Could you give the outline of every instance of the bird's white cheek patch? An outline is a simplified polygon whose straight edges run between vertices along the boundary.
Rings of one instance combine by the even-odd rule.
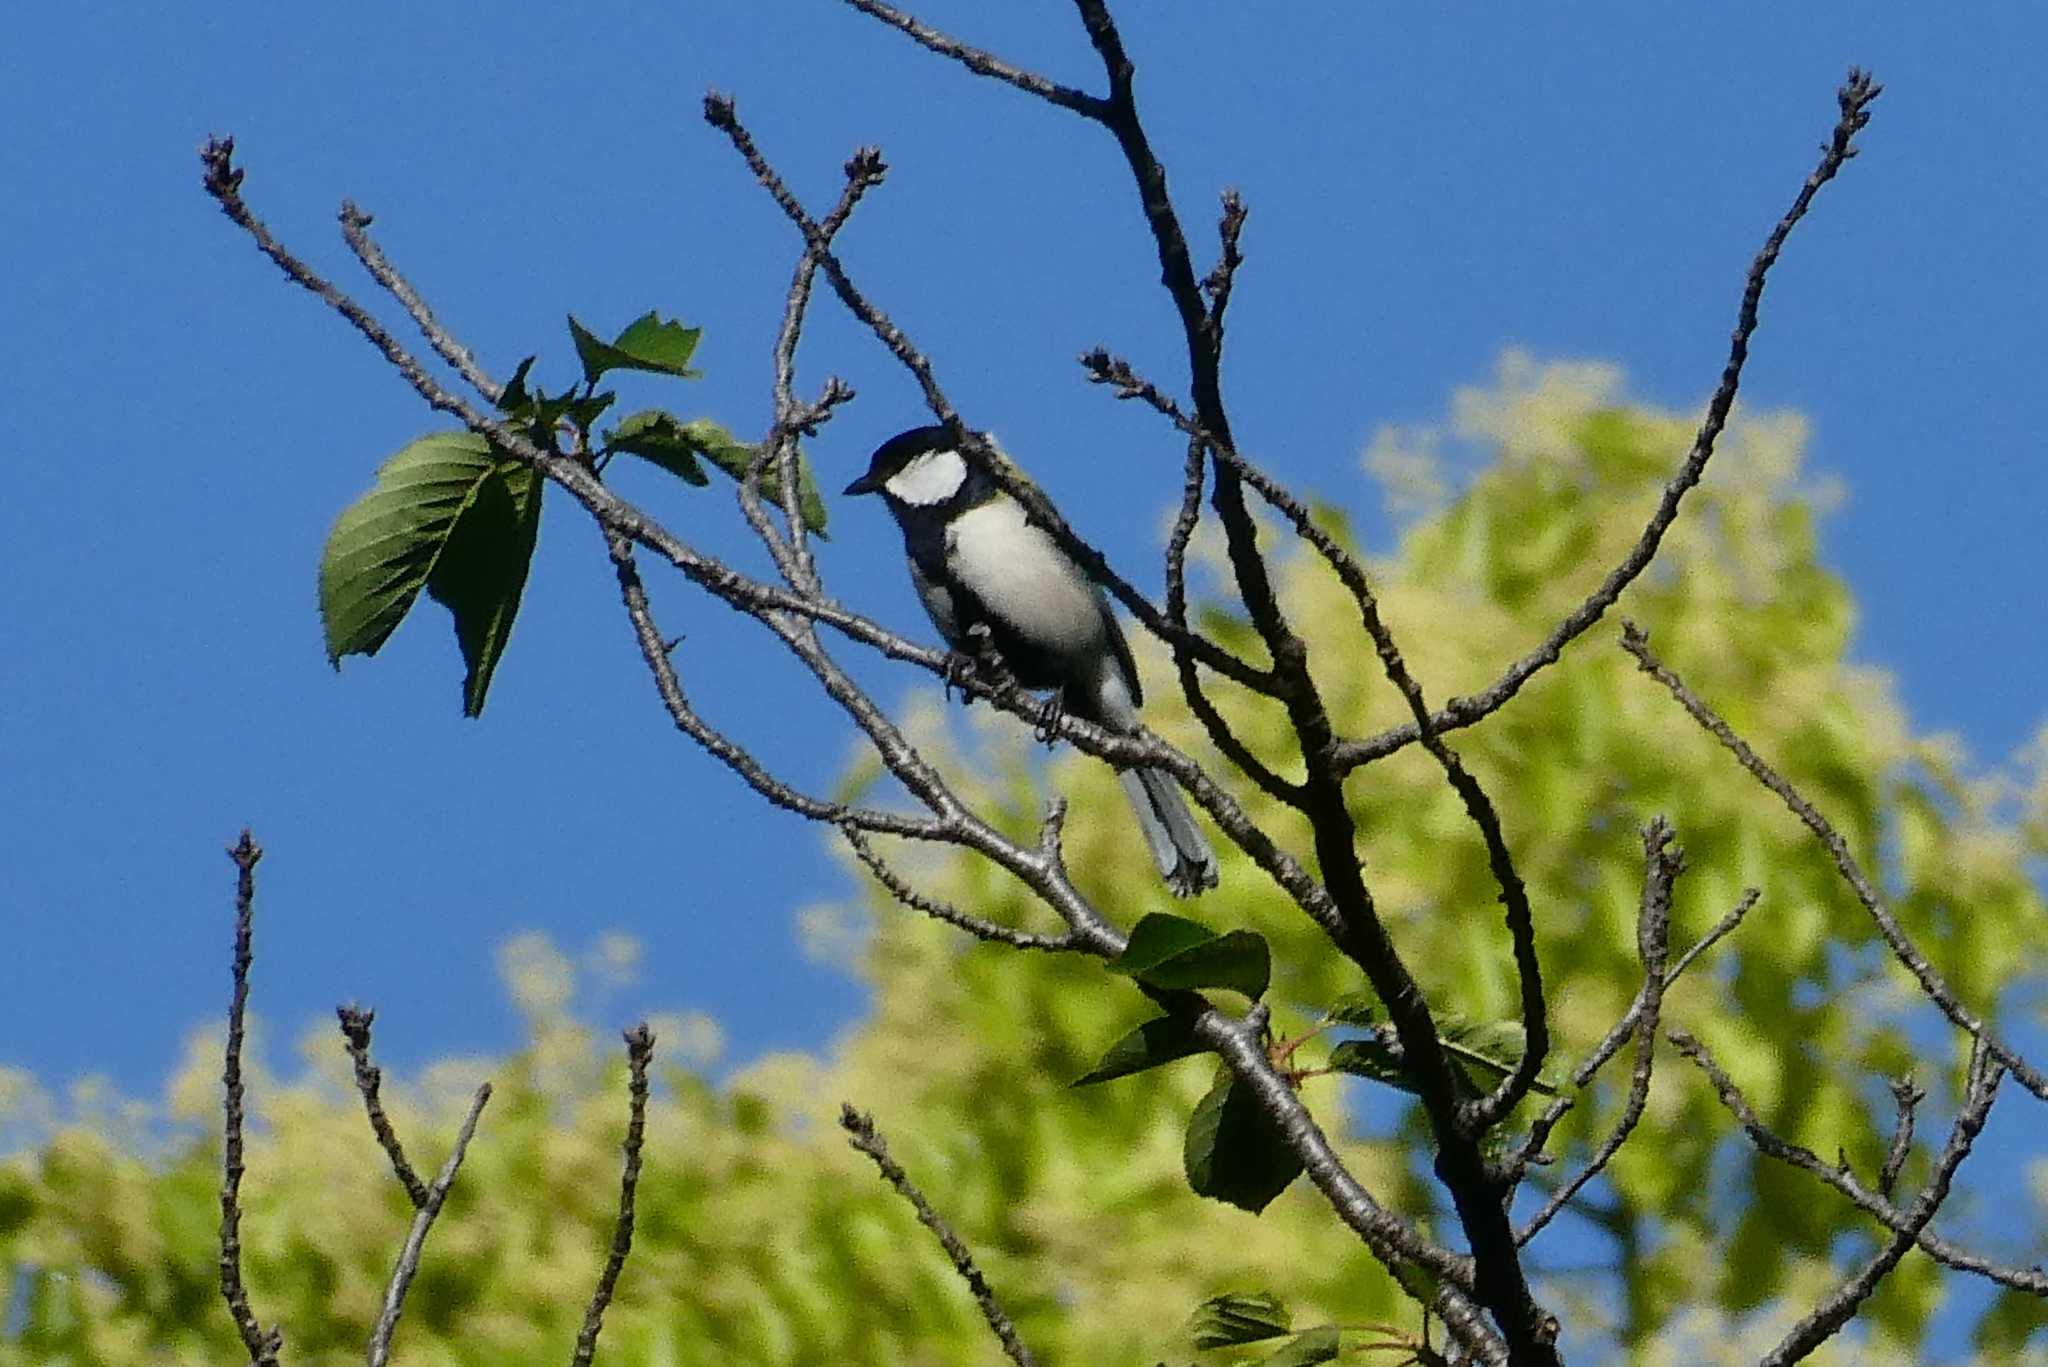
[[[946,501],[956,494],[965,480],[966,470],[962,456],[955,450],[940,450],[918,455],[885,482],[888,491],[904,503],[917,506],[928,506]]]

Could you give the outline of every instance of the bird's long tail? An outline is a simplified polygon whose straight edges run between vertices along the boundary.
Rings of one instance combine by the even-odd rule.
[[[1165,883],[1175,896],[1190,896],[1216,886],[1218,879],[1216,856],[1195,821],[1174,778],[1158,769],[1131,769],[1119,776]]]
[[[1194,895],[1218,885],[1218,863],[1213,850],[1200,830],[1176,781],[1164,770],[1141,768],[1124,770],[1119,776],[1139,825],[1167,888],[1178,898]],[[1089,718],[1111,730],[1128,733],[1138,727],[1137,711],[1121,681],[1113,676],[1093,699],[1081,700]]]

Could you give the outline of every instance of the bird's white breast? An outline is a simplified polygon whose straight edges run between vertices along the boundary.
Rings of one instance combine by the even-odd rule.
[[[947,569],[994,615],[1029,642],[1044,649],[1074,654],[1099,649],[1105,628],[1100,603],[1094,586],[1043,530],[1028,523],[1022,506],[1006,496],[999,496],[959,515],[947,529]]]

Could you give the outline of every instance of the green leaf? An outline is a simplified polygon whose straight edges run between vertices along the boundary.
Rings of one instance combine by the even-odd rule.
[[[1175,1017],[1161,1016],[1143,1022],[1112,1045],[1094,1068],[1071,1085],[1078,1087],[1125,1076],[1176,1061],[1204,1051],[1205,1046],[1196,1040],[1188,1026]]]
[[[1291,1342],[1270,1355],[1259,1360],[1260,1367],[1308,1367],[1335,1360],[1341,1351],[1340,1332],[1333,1326],[1321,1326],[1304,1331]]]
[[[1474,1066],[1498,1080],[1513,1072],[1526,1052],[1526,1029],[1519,1020],[1470,1023],[1454,1016],[1439,1018],[1439,1037],[1446,1052],[1464,1064]],[[1544,1095],[1555,1095],[1555,1083],[1538,1076],[1531,1089]]]
[[[631,414],[604,436],[604,448],[637,456],[654,464],[690,484],[702,487],[710,482],[697,456],[698,447],[684,429],[684,424],[672,414],[662,410],[650,409]]]
[[[1364,1028],[1373,1026],[1377,1023],[1380,1006],[1377,996],[1368,990],[1343,995],[1335,1000],[1322,1012],[1322,1018],[1327,1021]]]
[[[656,311],[650,311],[627,326],[611,343],[604,342],[569,315],[568,324],[587,382],[592,384],[609,370],[626,369],[693,378],[701,374],[687,366],[701,337],[701,329],[689,328],[674,320],[662,320]]]
[[[1246,1344],[1283,1336],[1290,1332],[1291,1317],[1277,1296],[1269,1292],[1225,1293],[1204,1301],[1193,1314],[1190,1329],[1193,1344],[1198,1350]]]
[[[330,664],[349,654],[374,655],[427,587],[452,610],[466,664],[465,713],[476,715],[516,613],[537,531],[541,488],[525,468],[496,456],[484,438],[468,431],[432,433],[405,446],[379,469],[373,489],[340,514],[323,551],[319,577],[320,608]]]
[[[737,481],[743,479],[759,448],[739,441],[720,425],[707,419],[698,418],[681,425],[694,450]],[[799,452],[797,458],[799,507],[806,527],[815,534],[825,536],[827,515],[823,499],[815,483],[808,460]],[[760,485],[763,498],[779,506],[781,497],[779,477],[772,466],[763,470]]]
[[[1405,1091],[1415,1090],[1400,1062],[1401,1058],[1396,1044],[1375,1034],[1364,1039],[1344,1041],[1336,1046],[1331,1055],[1328,1066],[1342,1072],[1389,1084]]]
[[[616,394],[610,390],[585,397],[578,397],[568,402],[563,411],[568,420],[584,432],[589,432],[597,420],[616,399]]]
[[[1124,953],[1107,967],[1151,986],[1168,989],[1231,988],[1255,1000],[1263,995],[1270,981],[1270,950],[1263,936],[1245,929],[1219,934],[1191,920],[1163,913],[1153,913],[1143,917],[1133,929]]]
[[[537,540],[542,481],[532,469],[513,461],[501,461],[479,486],[468,510],[458,519],[427,580],[428,593],[450,610],[466,668],[463,690],[464,716],[480,717],[494,671],[509,638]]]
[[[1185,1169],[1191,1188],[1198,1194],[1214,1198],[1256,1214],[1285,1189],[1302,1170],[1301,1160],[1249,1091],[1226,1069],[1222,1069],[1213,1088],[1197,1105],[1189,1120],[1184,1149]]]
[[[501,411],[511,415],[518,416],[535,402],[525,385],[537,357],[530,355],[521,361],[504,387],[497,405]]]

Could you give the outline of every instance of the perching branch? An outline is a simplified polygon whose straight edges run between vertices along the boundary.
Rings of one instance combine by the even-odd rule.
[[[1724,370],[1687,456],[1665,489],[1655,512],[1630,551],[1584,602],[1567,615],[1540,645],[1510,666],[1497,681],[1479,693],[1451,699],[1431,720],[1438,732],[1469,726],[1501,708],[1535,674],[1560,658],[1563,648],[1594,625],[1653,560],[1687,493],[1700,481],[1733,408],[1754,331],[1766,278],[1793,229],[1808,211],[1815,195],[1858,153],[1853,139],[1869,122],[1871,105],[1882,90],[1867,73],[1853,67],[1837,93],[1840,115],[1819,162],[1750,265]],[[1338,762],[1349,769],[1379,759],[1421,738],[1421,727],[1411,723],[1339,747]]]
[[[1686,711],[1756,779],[1786,805],[1827,851],[1841,877],[1864,907],[1897,960],[1911,973],[1925,994],[1955,1026],[1972,1036],[1985,1039],[1994,1056],[2034,1095],[2048,1101],[2048,1078],[2030,1065],[1990,1029],[1989,1025],[1960,1001],[1940,973],[1908,937],[1873,882],[1867,877],[1843,838],[1826,818],[1747,744],[1651,651],[1647,634],[1625,618],[1622,645],[1638,661],[1639,667],[1667,689]]]
[[[263,1330],[252,1309],[242,1278],[240,1233],[240,1187],[244,1172],[244,1092],[241,1066],[249,974],[252,962],[254,870],[263,853],[246,828],[228,852],[237,869],[236,928],[232,968],[232,989],[223,1067],[224,1101],[223,1175],[220,1189],[219,1286],[253,1367],[277,1367],[283,1339],[279,1329]]]
[[[1035,1360],[974,1261],[972,1254],[888,1152],[884,1139],[869,1116],[855,1109],[850,1103],[842,1103],[839,1124],[848,1133],[850,1145],[871,1159],[885,1180],[913,1207],[919,1221],[933,1233],[974,1297],[977,1306],[1008,1357],[1019,1367],[1035,1367]]]
[[[646,1022],[622,1033],[628,1052],[629,1121],[622,1144],[623,1158],[618,1212],[607,1260],[588,1304],[570,1367],[590,1367],[603,1319],[632,1246],[635,1221],[635,1199],[641,1172],[646,1108],[649,1095],[648,1073],[656,1038]]]

